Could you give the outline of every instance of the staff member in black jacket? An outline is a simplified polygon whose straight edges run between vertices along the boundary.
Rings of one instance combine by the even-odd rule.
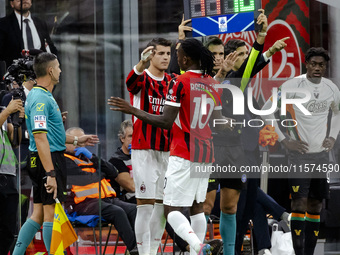
[[[17,59],[21,57],[21,51],[24,49],[41,49],[39,50],[50,52],[57,55],[57,50],[52,41],[49,35],[49,31],[45,22],[33,16],[29,10],[32,6],[32,0],[22,0],[22,11],[21,10],[21,0],[9,0],[9,2],[14,11],[9,15],[0,19],[0,61],[5,61],[7,67],[11,65],[14,59]],[[21,22],[21,12],[22,12],[22,23]],[[23,31],[21,31],[21,26],[23,27]]]

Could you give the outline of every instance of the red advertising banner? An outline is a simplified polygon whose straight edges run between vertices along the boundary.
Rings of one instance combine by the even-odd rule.
[[[310,40],[309,31],[309,0],[298,0],[294,1],[288,0],[262,0],[262,6],[265,10],[265,14],[267,15],[269,24],[264,48],[264,52],[277,41],[285,37],[291,37],[286,41],[287,47],[280,52],[277,52],[271,59],[270,63],[260,72],[255,76],[251,83],[254,90],[254,96],[260,104],[268,99],[272,93],[272,88],[280,86],[286,80],[301,74],[304,69],[304,53],[309,47]],[[239,39],[245,41],[249,50],[256,38],[256,34],[253,30],[245,32],[226,34],[219,36],[225,44],[229,39]],[[266,81],[264,85],[263,79]]]

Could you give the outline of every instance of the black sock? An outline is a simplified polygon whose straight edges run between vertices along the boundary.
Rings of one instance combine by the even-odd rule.
[[[320,214],[312,214],[307,212],[306,214],[305,229],[305,255],[313,255],[314,253],[314,249],[315,249],[319,233],[320,223]]]
[[[294,211],[291,216],[291,221],[290,226],[291,224],[291,230],[293,245],[295,252],[296,255],[304,255],[305,227],[305,214],[304,212]]]

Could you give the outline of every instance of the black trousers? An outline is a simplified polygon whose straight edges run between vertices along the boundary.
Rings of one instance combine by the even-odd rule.
[[[17,224],[17,212],[19,200],[18,194],[16,190],[16,177],[2,174],[0,174],[0,255],[7,255],[10,248],[13,243],[14,239],[14,235],[16,234]]]
[[[136,241],[134,230],[135,221],[137,210],[136,205],[122,201],[117,198],[106,198],[102,200],[101,210],[102,218],[104,219],[109,223],[113,224],[127,247],[127,248],[130,251],[137,246]],[[75,206],[74,211],[81,215],[99,215],[99,203],[98,199],[86,199],[85,201]]]

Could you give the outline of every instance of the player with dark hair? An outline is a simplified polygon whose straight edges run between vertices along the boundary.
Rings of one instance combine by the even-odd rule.
[[[203,174],[198,178],[190,178],[190,173],[195,167],[210,166],[214,159],[211,131],[207,121],[213,118],[222,118],[218,99],[215,104],[211,97],[207,98],[207,114],[199,120],[200,115],[197,111],[201,109],[201,96],[211,94],[214,98],[218,98],[218,94],[214,87],[215,80],[210,77],[214,64],[213,57],[210,51],[205,48],[201,42],[195,39],[185,39],[177,50],[178,62],[181,69],[187,72],[175,78],[170,83],[163,115],[150,114],[133,107],[123,99],[112,97],[108,100],[108,104],[114,106],[113,110],[132,114],[144,121],[153,125],[168,129],[172,127],[173,137],[171,143],[169,163],[165,178],[164,200],[165,214],[169,223],[178,235],[190,244],[191,252],[196,252],[200,255],[210,253],[210,245],[202,244],[205,235],[206,223],[203,211],[203,206],[208,184],[208,177]],[[180,207],[190,207],[191,226],[187,219],[180,211]],[[196,84],[193,79],[200,80]],[[232,127],[226,125],[222,128]],[[189,111],[194,108],[196,111]]]
[[[313,57],[318,56],[323,57],[326,62],[327,62],[331,59],[330,58],[327,51],[324,48],[320,47],[312,47],[314,48],[310,48],[306,53],[305,58],[305,63],[306,63]]]
[[[340,126],[340,93],[338,87],[330,80],[323,77],[325,73],[329,59],[327,51],[322,48],[310,48],[305,55],[306,74],[301,75],[287,81],[281,85],[280,91],[287,90],[286,99],[302,98],[306,96],[306,91],[310,96],[309,100],[302,104],[307,113],[295,105],[287,108],[287,118],[293,119],[299,124],[289,130],[288,137],[283,134],[278,126],[277,122],[274,122],[275,130],[279,136],[279,140],[289,151],[288,157],[289,163],[297,169],[315,165],[315,169],[322,169],[329,164],[329,152],[333,147],[339,132]],[[296,255],[313,254],[316,245],[319,232],[320,222],[320,214],[322,207],[322,200],[329,198],[329,187],[325,171],[316,176],[311,173],[304,172],[302,176],[296,176],[296,173],[292,173],[289,180],[290,190],[292,198],[291,205],[292,212],[291,219],[291,231],[294,249]],[[271,105],[273,100],[271,97],[262,108],[267,110]],[[330,124],[328,121],[328,116],[330,108],[332,111],[332,116]],[[326,127],[330,128],[329,133]],[[279,95],[277,100],[281,100]],[[315,170],[314,174],[319,171]]]
[[[193,62],[195,62],[199,63],[199,66],[203,76],[207,74],[207,75],[211,75],[213,74],[214,62],[213,63],[214,58],[212,56],[211,52],[209,51],[204,47],[202,47],[202,43],[200,41],[193,39],[188,39],[184,41],[183,41],[180,47],[183,50],[178,50],[177,57],[178,55],[178,60],[179,64],[182,63],[187,62],[189,57]]]
[[[164,38],[153,38],[147,45],[147,47],[150,47],[151,46],[155,48],[159,45],[171,47],[172,44],[171,41],[168,40]]]
[[[160,241],[164,231],[166,221],[164,217],[164,208],[162,203],[163,195],[164,177],[168,162],[170,143],[170,131],[149,124],[140,119],[133,117],[133,127],[131,160],[135,187],[135,193],[137,201],[137,215],[135,225],[135,231],[138,249],[140,255],[156,255]],[[170,60],[170,50],[171,42],[163,38],[155,38],[148,43],[147,48],[141,53],[141,59],[129,74],[126,80],[127,89],[130,93],[130,102],[137,108],[152,114],[162,115],[169,83],[172,77],[166,73]]]

